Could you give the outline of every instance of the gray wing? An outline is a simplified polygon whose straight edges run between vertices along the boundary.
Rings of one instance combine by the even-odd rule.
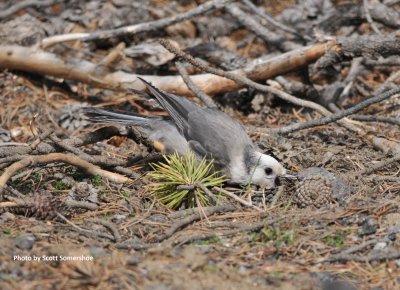
[[[244,149],[254,145],[241,124],[224,113],[216,109],[209,109],[207,108],[194,111],[189,114],[188,122],[189,128],[186,138],[191,146],[192,150],[196,151],[202,156],[201,151],[206,152],[210,155],[210,157],[222,164],[227,165],[229,164],[233,157],[244,154]],[[201,144],[202,150],[195,149]],[[197,143],[196,146],[192,146],[193,141]]]
[[[176,95],[169,93],[162,92],[158,89],[143,79],[138,77],[145,85],[152,95],[156,98],[159,103],[168,113],[173,120],[176,125],[178,129],[182,134],[186,135],[188,129],[188,117],[190,112],[197,110],[201,108],[192,102],[184,98],[176,96]]]

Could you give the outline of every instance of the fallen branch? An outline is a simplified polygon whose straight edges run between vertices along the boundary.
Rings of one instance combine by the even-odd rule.
[[[101,219],[95,218],[93,221],[102,225],[109,230],[114,237],[114,241],[116,242],[120,242],[121,240],[121,236],[118,229],[116,227],[113,223],[108,222]]]
[[[388,242],[391,240],[387,237],[386,237],[378,239],[379,238],[377,238],[369,240],[358,245],[354,246],[339,253],[321,261],[321,263],[332,262],[341,261],[346,260],[346,259],[350,254],[361,251],[366,248],[372,245],[383,242]]]
[[[61,0],[28,0],[21,2],[17,3],[10,7],[2,11],[0,11],[0,19],[3,19],[8,17],[18,12],[23,9],[34,6],[41,7],[50,6],[58,2],[61,2]]]
[[[70,164],[78,167],[86,171],[90,174],[94,175],[98,175],[102,177],[110,180],[117,183],[125,183],[131,180],[124,176],[104,170],[99,167],[79,158],[76,156],[70,154],[56,153],[49,153],[51,154],[44,155],[30,156],[12,164],[10,167],[8,167],[0,177],[0,192],[5,186],[7,182],[15,172],[31,165],[48,163],[51,162],[62,162]]]
[[[373,20],[370,13],[370,8],[368,4],[368,0],[363,0],[363,6],[365,14],[366,19],[374,32],[377,34],[382,34],[373,21]]]
[[[181,219],[175,223],[167,230],[166,230],[165,234],[160,236],[155,239],[156,242],[160,242],[165,240],[169,238],[176,232],[180,229],[196,221],[201,219],[201,218],[204,214],[207,216],[221,212],[225,212],[228,210],[226,209],[233,210],[237,208],[233,206],[228,207],[224,206],[222,207],[213,207],[203,208],[202,212],[199,210],[188,216],[182,219]]]
[[[173,212],[168,215],[168,218],[174,219],[178,219],[184,217],[197,213],[200,210],[196,207],[197,208],[191,208],[177,211]],[[237,208],[230,205],[218,205],[220,206],[215,206],[203,207],[203,210],[206,211],[212,210],[219,213],[230,212],[236,210]]]
[[[180,245],[201,240],[207,240],[216,237],[226,237],[235,235],[240,233],[247,232],[258,231],[263,228],[268,226],[273,225],[285,218],[283,217],[279,217],[268,221],[262,221],[249,225],[242,225],[235,229],[228,230],[224,231],[215,231],[211,233],[202,234],[190,236],[189,237],[185,236],[176,240],[172,241],[174,245]]]
[[[393,117],[389,117],[376,115],[360,115],[356,114],[358,115],[351,115],[351,119],[367,122],[380,122],[392,124],[400,126],[400,118]]]
[[[84,41],[89,41],[114,37],[119,37],[127,35],[131,36],[139,33],[153,31],[181,22],[213,10],[219,9],[233,0],[211,0],[202,4],[191,10],[173,16],[158,20],[122,27],[115,29],[94,32],[92,33],[75,33],[53,36],[43,39],[39,45],[45,48],[60,43],[79,40]]]
[[[314,120],[307,122],[301,123],[297,123],[284,127],[276,129],[271,129],[271,131],[276,131],[283,134],[292,132],[300,130],[328,124],[339,120],[358,112],[366,107],[371,105],[382,101],[387,99],[391,97],[397,97],[400,93],[400,86],[385,92],[376,96],[369,98],[353,106],[348,109],[340,111],[334,114],[329,113],[329,115],[323,118]]]
[[[74,208],[85,209],[93,211],[98,209],[98,205],[94,203],[85,201],[70,200],[66,200],[68,201],[65,201],[65,205],[69,207],[70,208]]]
[[[63,60],[55,54],[43,51],[35,47],[25,47],[14,45],[0,45],[0,68],[23,71],[32,73],[77,81],[94,86],[118,90],[133,89],[139,91],[145,91],[145,86],[139,81],[136,80],[138,75],[128,73],[121,71],[110,72],[95,64],[85,61],[80,61],[75,59]],[[246,76],[251,79],[258,80],[263,80],[298,69],[305,66],[321,57],[328,49],[334,45],[333,41],[325,43],[320,43],[298,49],[267,60],[254,60],[253,64],[243,69],[233,71],[234,73]],[[213,95],[217,93],[229,92],[241,88],[244,84],[239,83],[229,79],[215,75],[210,73],[191,76],[191,80],[200,90],[209,95]],[[157,87],[163,90],[181,95],[192,96],[193,94],[188,88],[180,76],[156,76],[142,75],[141,77],[150,82]]]
[[[91,236],[93,237],[97,237],[106,238],[114,242],[116,241],[114,236],[86,229],[80,227],[66,218],[65,216],[59,213],[57,213],[58,218],[59,218],[69,225],[73,227],[72,228],[76,230],[82,234],[86,234]]]
[[[236,4],[230,4],[225,7],[225,10],[233,17],[237,19],[239,23],[243,24],[247,29],[251,31],[266,42],[266,43],[271,44],[277,46],[284,51],[288,51],[294,49],[298,47],[298,45],[286,40],[283,36],[272,31],[263,26],[259,23],[250,15],[240,9],[240,7]]]
[[[396,162],[400,162],[400,153],[393,157],[382,161],[375,164],[369,167],[358,171],[357,173],[360,174],[369,174],[384,167]]]
[[[190,55],[171,44],[167,39],[163,39],[159,41],[166,49],[173,53],[178,57],[184,60],[194,66],[206,72],[220,76],[231,80],[242,86],[249,86],[255,88],[255,89],[265,93],[270,93],[277,96],[283,100],[299,106],[306,107],[310,108],[319,112],[324,115],[330,114],[330,112],[319,104],[313,102],[300,99],[293,96],[282,91],[269,86],[262,85],[253,81],[251,77],[243,75],[244,74],[237,71],[225,71],[221,69],[212,67],[199,62]]]
[[[260,212],[263,212],[263,210],[256,206],[244,200],[235,194],[228,191],[222,188],[217,187],[213,187],[213,190],[217,191],[222,194],[227,196],[235,200],[241,204],[247,207],[249,207],[256,210]]]
[[[377,35],[365,35],[354,37],[338,37],[336,40],[337,45],[332,49],[317,62],[317,67],[323,67],[330,66],[343,60],[360,56],[371,57],[379,57],[377,56],[387,57],[393,55],[400,55],[400,37],[399,33],[395,32],[396,33]]]
[[[7,201],[5,202],[0,202],[0,209],[3,208],[23,207],[27,207],[35,205],[31,202],[21,201],[20,202],[12,201]]]
[[[210,96],[209,96],[203,92],[194,84],[189,75],[186,69],[182,63],[180,62],[176,62],[175,64],[182,78],[187,86],[208,108],[216,108],[217,106]]]
[[[265,20],[269,23],[275,27],[284,31],[292,34],[302,39],[311,40],[311,38],[306,35],[303,35],[299,33],[295,30],[277,21],[260,7],[255,6],[250,0],[242,0],[243,3],[250,8],[250,10],[257,14],[258,15],[264,20]]]

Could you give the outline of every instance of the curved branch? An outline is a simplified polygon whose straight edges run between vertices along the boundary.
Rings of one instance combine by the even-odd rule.
[[[8,167],[0,177],[0,192],[4,188],[7,182],[15,172],[31,165],[39,164],[43,164],[53,162],[62,162],[70,164],[80,168],[86,171],[90,174],[94,175],[98,175],[102,177],[110,180],[117,183],[125,183],[131,180],[124,176],[104,170],[99,167],[79,158],[79,157],[70,154],[56,153],[51,153],[46,155],[42,155],[30,156],[12,164],[10,167]]]
[[[105,88],[125,90],[129,88],[141,91],[146,90],[142,82],[136,80],[138,75],[119,71],[111,72],[104,69],[104,67],[85,61],[73,59],[65,61],[53,53],[46,52],[34,47],[25,47],[14,45],[0,45],[0,68],[15,70],[19,70],[42,75],[47,75],[82,82],[91,85]],[[307,47],[303,47],[267,60],[258,59],[253,62],[254,64],[242,69],[233,71],[234,73],[246,76],[251,79],[256,80],[264,80],[299,68],[309,64],[325,54],[328,49],[334,45],[334,42],[315,44]],[[205,74],[194,75],[190,78],[198,88],[205,93],[211,95],[218,93],[229,92],[240,88],[244,85],[234,81],[214,74],[207,73]],[[193,94],[188,88],[180,76],[153,76],[145,75],[140,76],[159,88],[166,91],[181,95],[192,96]]]

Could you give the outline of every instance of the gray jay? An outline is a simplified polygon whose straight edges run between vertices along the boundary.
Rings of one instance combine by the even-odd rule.
[[[159,105],[167,112],[169,116],[148,116],[137,114],[118,113],[94,108],[85,108],[84,113],[92,120],[111,123],[117,123],[127,126],[139,126],[150,140],[162,144],[162,153],[169,153],[176,152],[183,155],[191,150],[200,158],[206,157],[213,160],[217,169],[221,170],[229,178],[232,183],[243,184],[253,183],[266,188],[275,187],[279,176],[286,176],[286,169],[274,158],[260,152],[258,147],[252,141],[241,124],[223,112],[215,108],[203,108],[185,98],[161,91],[143,79],[140,79],[145,85],[151,96],[155,98]]]

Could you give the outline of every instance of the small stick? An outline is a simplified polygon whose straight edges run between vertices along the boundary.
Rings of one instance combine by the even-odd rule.
[[[65,205],[69,207],[70,208],[80,208],[89,210],[93,211],[98,209],[98,205],[95,204],[90,202],[85,201],[67,200],[66,202],[65,200]]]
[[[88,162],[76,156],[70,154],[56,153],[49,153],[51,154],[44,155],[30,156],[23,159],[15,163],[8,167],[0,177],[0,193],[5,186],[7,182],[15,172],[28,166],[36,164],[40,164],[54,162],[62,162],[70,164],[78,167],[85,170],[90,174],[95,175],[99,175],[110,180],[114,182],[121,183],[125,183],[131,180],[124,176],[104,170],[99,167]]]
[[[282,99],[289,102],[299,106],[307,107],[317,111],[323,115],[327,115],[331,114],[327,109],[316,103],[310,101],[306,101],[295,97],[287,93],[271,87],[259,84],[244,76],[233,72],[228,72],[217,68],[211,67],[199,62],[190,55],[184,52],[173,45],[169,41],[165,39],[161,39],[160,42],[164,47],[172,53],[188,62],[194,66],[204,71],[223,77],[230,79],[242,85],[247,85],[265,93],[270,93],[277,96]]]
[[[193,184],[188,184],[178,185],[177,188],[179,190],[192,190],[196,188],[197,187],[203,190],[206,195],[212,199],[215,203],[216,205],[218,202],[218,200],[210,190],[200,182],[197,182]],[[199,206],[200,208],[200,204],[198,204]]]
[[[362,174],[369,174],[376,170],[377,170],[386,166],[392,163],[399,162],[400,160],[400,154],[397,154],[397,155],[391,158],[384,160],[373,165],[369,167],[358,171],[357,173]]]
[[[202,213],[201,213],[197,207],[197,211],[173,224],[168,230],[166,230],[165,234],[161,236],[156,239],[157,242],[161,242],[169,238],[176,232],[180,229],[198,220],[200,220],[203,215],[209,216],[213,214],[221,212],[221,209],[225,211],[227,207],[204,207]],[[232,210],[236,208],[232,206]]]
[[[176,62],[176,66],[181,76],[185,83],[192,92],[209,108],[217,108],[217,106],[210,96],[209,96],[199,89],[193,82],[190,78],[186,69],[183,64],[183,63],[180,62]]]
[[[62,220],[75,229],[79,231],[78,232],[89,234],[95,237],[101,237],[106,238],[112,241],[115,241],[115,238],[112,236],[107,234],[94,232],[95,231],[88,230],[80,227],[71,221],[70,221],[63,215],[57,212],[57,216]]]
[[[208,197],[209,197],[216,203],[214,204],[218,204],[219,201],[215,196],[204,184],[200,182],[196,182],[195,185],[204,191]]]
[[[242,199],[233,193],[230,192],[224,189],[217,187],[213,187],[213,190],[215,190],[219,192],[232,198],[240,203],[245,206],[248,207],[252,208],[260,212],[264,211],[263,210],[256,206]]]
[[[120,59],[122,53],[125,48],[125,43],[123,42],[121,42],[105,57],[98,63],[98,66],[103,66],[107,67],[108,66],[112,63],[119,59]]]
[[[36,6],[41,7],[50,6],[58,2],[63,2],[60,0],[25,0],[27,1],[20,2],[2,11],[0,11],[0,19],[3,19],[8,17],[16,13],[21,10],[32,6]]]
[[[198,208],[190,208],[188,209],[182,210],[174,212],[168,215],[168,218],[174,219],[178,219],[184,217],[194,214],[198,212]],[[212,211],[215,213],[219,213],[230,212],[236,210],[237,208],[231,205],[219,205],[221,206],[217,206],[203,207],[203,210],[207,211]]]
[[[114,237],[114,241],[116,242],[120,242],[121,240],[121,236],[118,230],[115,226],[115,225],[109,222],[105,221],[101,219],[95,218],[97,219],[93,219],[93,221],[102,225],[110,231]]]
[[[258,222],[254,224],[248,225],[243,225],[236,229],[229,230],[221,232],[217,231],[211,233],[196,235],[188,237],[183,237],[177,240],[173,241],[174,244],[177,244],[182,245],[187,243],[196,241],[201,240],[205,240],[210,239],[216,237],[223,237],[232,236],[236,234],[246,232],[257,231],[267,226],[272,225],[278,222],[284,218],[285,217],[279,217],[268,221],[264,221]]]
[[[340,111],[334,114],[328,113],[330,114],[323,114],[327,116],[325,117],[307,122],[301,123],[296,123],[288,126],[275,129],[270,129],[270,131],[273,131],[285,134],[285,133],[289,133],[305,129],[328,124],[342,119],[347,116],[351,115],[358,112],[364,108],[392,97],[396,97],[400,95],[400,85],[395,88],[370,98],[359,103],[345,110]]]
[[[78,40],[85,41],[91,41],[99,39],[105,39],[113,37],[118,37],[126,35],[132,36],[139,33],[157,30],[192,18],[210,11],[221,8],[232,0],[210,0],[198,6],[191,10],[169,17],[153,21],[142,23],[132,25],[109,30],[99,31],[91,33],[77,33],[58,35],[52,36],[44,39],[40,42],[40,46],[44,48],[60,43],[68,41],[74,41]]]
[[[251,31],[266,42],[271,44],[278,45],[282,45],[284,42],[284,38],[276,33],[269,30],[265,27],[261,25],[256,21],[254,17],[250,17],[250,15],[241,10],[237,4],[231,4],[224,8],[231,16],[235,18],[249,30]]]
[[[267,13],[259,8],[255,5],[249,0],[242,0],[242,2],[246,5],[255,13],[264,19],[269,23],[275,27],[284,31],[292,34],[302,39],[308,40],[312,40],[311,38],[306,35],[303,35],[299,33],[295,30],[277,21],[271,16]]]
[[[377,34],[382,34],[378,28],[376,27],[375,23],[374,23],[369,10],[368,4],[368,0],[363,0],[363,5],[366,18],[366,19],[374,32]]]
[[[390,117],[383,116],[369,115],[364,115],[354,114],[356,115],[351,115],[350,118],[355,120],[369,122],[382,122],[391,124],[398,125],[400,126],[400,118]]]
[[[340,261],[344,259],[349,255],[353,253],[358,252],[371,245],[373,245],[380,242],[387,242],[391,240],[387,237],[380,239],[375,238],[367,241],[355,246],[345,250],[335,255],[321,261],[321,263],[331,262]]]

